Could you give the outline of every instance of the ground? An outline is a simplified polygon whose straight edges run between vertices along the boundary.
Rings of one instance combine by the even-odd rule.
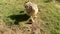
[[[25,14],[24,3],[25,1],[28,1],[28,0],[0,0],[0,34],[32,34],[32,32],[30,27],[32,24],[26,24],[27,19],[28,20],[29,17],[28,15],[26,15],[26,13]],[[39,26],[39,28],[38,29],[40,30],[40,33],[39,34],[60,34],[60,0],[30,0],[31,2],[36,3],[38,5],[38,8],[39,8],[39,12],[38,12],[38,15],[37,15],[38,17],[37,18],[36,21],[38,21],[38,23],[36,23],[36,24],[38,24],[37,26]],[[33,25],[35,25],[36,26],[35,23]],[[37,33],[38,31],[36,31]],[[39,23],[39,24],[38,24]]]

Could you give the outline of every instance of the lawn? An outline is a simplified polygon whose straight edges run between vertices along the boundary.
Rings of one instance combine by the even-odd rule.
[[[39,26],[44,29],[41,29],[44,31],[40,31],[43,33],[41,34],[60,34],[60,9],[59,0],[55,2],[52,2],[56,0],[51,1],[53,0],[31,0],[29,1],[33,2],[37,4],[40,11],[39,12],[38,17],[42,23],[44,25]],[[24,21],[25,21],[30,17],[26,15],[25,15],[24,2],[29,0],[0,0],[0,20],[4,20],[5,23],[6,21],[6,25],[9,26],[15,25],[14,24],[14,22],[17,21],[18,23]],[[20,25],[21,27],[21,24]],[[23,26],[22,25],[22,27],[23,27]],[[45,32],[45,30],[46,30],[46,31]]]

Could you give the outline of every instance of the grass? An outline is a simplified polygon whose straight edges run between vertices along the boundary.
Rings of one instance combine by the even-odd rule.
[[[58,6],[58,3],[55,2],[55,3],[51,0],[29,0],[37,4],[40,11],[39,14],[40,12],[39,16],[40,20],[42,20],[44,24],[44,28],[46,28],[48,30],[49,34],[60,34],[60,8],[55,5],[57,4]],[[18,21],[22,18],[18,18],[21,17],[22,14],[23,16],[24,19],[22,20],[26,21],[24,17],[25,12],[24,14],[25,9],[24,11],[24,6],[23,5],[25,1],[28,1],[26,0],[0,0],[0,19],[5,21],[7,24],[8,25],[13,25],[16,20],[18,20]],[[43,33],[45,34],[44,31]],[[11,16],[12,16],[12,17],[11,18]],[[28,17],[27,18],[28,20]],[[16,18],[17,18],[18,19],[16,19]]]

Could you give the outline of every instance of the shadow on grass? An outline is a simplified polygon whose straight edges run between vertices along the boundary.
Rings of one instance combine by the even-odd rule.
[[[16,25],[20,22],[28,20],[29,16],[26,14],[21,14],[19,15],[10,15],[9,18],[12,18],[10,19],[15,20],[14,24],[16,24]]]

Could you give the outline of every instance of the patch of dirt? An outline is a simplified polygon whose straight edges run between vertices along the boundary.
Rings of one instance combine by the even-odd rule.
[[[15,34],[14,30],[13,32],[10,28],[8,28],[3,20],[0,20],[0,34]]]
[[[0,20],[0,34],[44,34],[42,33],[46,34],[44,32],[47,30],[43,28],[45,27],[41,25],[45,25],[40,23],[43,23],[41,22],[36,18],[35,20],[34,18],[35,22],[31,24],[27,24],[24,22],[19,22],[19,25],[12,25],[11,27],[7,26],[5,22],[3,21],[5,20]]]
[[[0,34],[31,34],[30,28],[29,28],[28,24],[26,24],[22,23],[23,26],[20,27],[19,25],[12,25],[11,27],[7,26],[5,22],[2,20],[0,20]]]

